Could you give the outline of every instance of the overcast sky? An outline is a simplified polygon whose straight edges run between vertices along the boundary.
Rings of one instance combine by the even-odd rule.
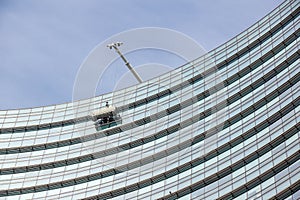
[[[150,27],[158,27],[172,29],[188,35],[208,51],[215,48],[241,32],[267,14],[280,4],[283,0],[161,0],[74,0],[0,0],[0,90],[1,94],[0,103],[0,110],[40,106],[68,102],[72,100],[73,85],[80,66],[91,50],[98,44],[115,34],[135,28]],[[147,52],[141,55],[147,57]]]

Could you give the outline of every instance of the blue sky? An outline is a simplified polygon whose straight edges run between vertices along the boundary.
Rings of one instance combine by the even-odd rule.
[[[220,45],[247,28],[279,5],[283,0],[168,0],[155,0],[149,1],[135,0],[22,0],[0,0],[0,90],[1,94],[0,103],[0,110],[40,106],[68,102],[72,100],[73,85],[80,66],[85,58],[94,47],[111,36],[130,29],[146,27],[159,27],[171,29],[181,32],[191,37],[208,51]],[[141,55],[147,57],[147,51]]]

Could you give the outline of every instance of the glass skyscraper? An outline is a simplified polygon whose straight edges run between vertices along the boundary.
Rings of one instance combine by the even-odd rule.
[[[300,199],[300,193],[300,58],[300,39],[299,0],[287,0],[251,27],[217,48],[179,68],[153,79],[131,87],[96,97],[63,104],[34,108],[0,111],[0,199],[179,199]],[[116,107],[122,122],[106,128],[96,128],[91,116],[105,101]]]

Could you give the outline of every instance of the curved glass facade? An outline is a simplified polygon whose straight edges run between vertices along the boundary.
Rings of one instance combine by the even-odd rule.
[[[203,56],[159,77],[125,89],[100,96],[69,103],[28,109],[0,111],[0,198],[17,199],[188,199],[284,199],[300,199],[300,132],[300,19],[300,2],[296,0],[287,0],[253,26],[219,47]],[[107,101],[117,107],[122,120],[122,124],[98,131],[90,117],[91,112],[98,110],[101,103]]]

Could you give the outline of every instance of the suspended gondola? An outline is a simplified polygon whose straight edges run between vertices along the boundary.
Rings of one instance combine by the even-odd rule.
[[[117,125],[122,123],[122,120],[119,114],[118,113],[116,106],[108,105],[108,102],[105,107],[101,108],[98,110],[91,113],[91,117],[94,122],[95,127],[97,130],[97,131],[109,128]]]

